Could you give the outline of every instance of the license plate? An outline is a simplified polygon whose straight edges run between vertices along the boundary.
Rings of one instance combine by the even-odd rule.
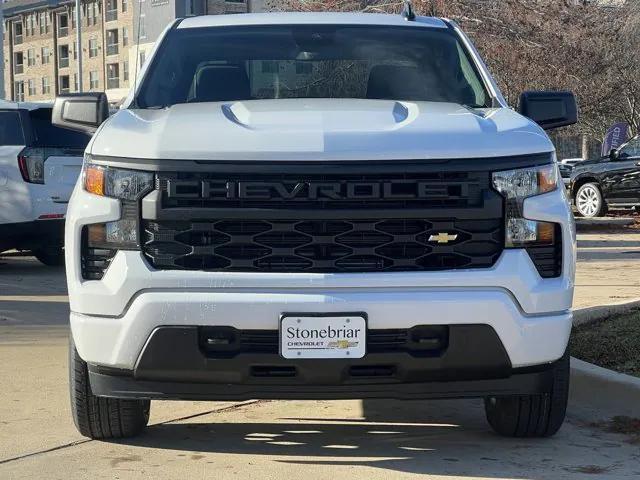
[[[282,315],[280,327],[280,351],[283,358],[290,359],[320,359],[343,358],[363,358],[366,352],[366,320],[362,315],[328,316],[316,316],[294,315]]]

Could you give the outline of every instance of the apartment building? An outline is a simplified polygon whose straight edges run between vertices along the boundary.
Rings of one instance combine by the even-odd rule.
[[[4,4],[4,36],[3,40],[5,89],[7,98],[17,101],[41,101],[53,99],[58,93],[79,92],[81,81],[83,91],[106,91],[110,99],[116,101],[117,97],[126,95],[129,84],[129,51],[133,20],[131,0],[85,0],[81,2],[82,47],[79,52],[76,43],[76,18],[75,1],[29,0],[15,0]],[[78,55],[83,59],[83,79],[78,78]]]
[[[82,43],[80,51],[76,48],[76,17],[75,0],[13,0],[3,4],[4,24],[3,46],[5,95],[7,99],[18,101],[48,101],[60,93],[79,92],[81,83],[83,91],[105,91],[111,103],[116,104],[125,98],[137,73],[144,63],[157,38],[168,23],[177,18],[193,15],[210,14],[243,13],[247,11],[247,0],[81,0],[81,29]],[[81,54],[83,66],[82,79],[78,79],[78,58]]]

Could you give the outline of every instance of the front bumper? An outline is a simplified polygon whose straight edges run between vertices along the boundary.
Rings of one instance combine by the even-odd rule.
[[[360,359],[338,360],[286,360],[273,353],[244,352],[227,358],[214,355],[202,348],[197,327],[164,327],[156,329],[147,342],[133,370],[121,370],[89,365],[89,376],[93,393],[99,396],[126,398],[223,400],[266,399],[439,398],[482,397],[492,395],[536,394],[550,391],[553,363],[514,370],[494,330],[486,325],[457,325],[448,328],[448,347],[436,355],[423,355],[405,351],[371,353]]]
[[[68,212],[66,233],[67,275],[71,305],[71,328],[80,357],[91,364],[133,371],[149,338],[156,329],[167,326],[230,326],[246,329],[277,329],[281,314],[287,312],[329,313],[366,312],[370,329],[408,328],[418,325],[488,325],[494,330],[513,368],[548,364],[560,358],[566,349],[572,322],[571,307],[574,283],[575,253],[575,229],[564,191],[560,189],[524,201],[525,218],[557,223],[561,226],[563,238],[563,268],[561,277],[542,279],[526,251],[521,249],[505,250],[492,268],[428,272],[332,273],[300,273],[290,274],[247,272],[158,271],[151,268],[139,251],[120,251],[115,256],[102,280],[83,280],[78,257],[82,227],[87,224],[117,220],[121,214],[118,200],[90,195],[77,186]],[[477,359],[467,358],[471,365]]]
[[[411,328],[416,325],[454,325],[473,324],[488,325],[496,331],[513,367],[541,364],[557,360],[564,353],[571,329],[572,315],[567,311],[544,315],[528,315],[523,312],[507,290],[496,288],[461,288],[431,287],[322,289],[303,288],[293,289],[250,289],[217,288],[213,287],[204,289],[186,288],[182,291],[160,290],[143,291],[133,299],[123,316],[115,317],[100,317],[71,312],[71,327],[79,354],[86,362],[132,370],[154,329],[164,326],[231,326],[243,329],[277,330],[280,314],[288,312],[328,313],[367,312],[369,329]]]

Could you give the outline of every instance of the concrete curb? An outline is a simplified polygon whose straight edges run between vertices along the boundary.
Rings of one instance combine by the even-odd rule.
[[[628,416],[634,418],[640,418],[640,378],[615,372],[572,357],[571,361],[570,402],[579,405],[594,409],[609,416]]]
[[[615,228],[620,228],[635,224],[635,218],[631,217],[618,217],[586,218],[576,217],[576,227],[578,232],[605,230]]]
[[[625,314],[640,309],[640,299],[636,299],[636,300],[624,302],[583,308],[574,310],[573,313],[573,325],[575,326],[588,324],[603,320],[613,315]]]

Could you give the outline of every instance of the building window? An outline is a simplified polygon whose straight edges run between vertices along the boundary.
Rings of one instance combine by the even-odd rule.
[[[67,45],[60,45],[58,51],[58,62],[59,68],[64,68],[69,66],[69,46]]]
[[[194,9],[193,0],[185,0],[185,16],[188,16],[193,15],[194,11]]]
[[[123,81],[125,81],[125,82],[129,80],[129,63],[128,61],[124,61],[122,65],[123,69],[122,67]]]
[[[68,34],[69,23],[68,18],[68,14],[66,13],[60,13],[62,14],[58,14],[57,18],[58,22],[58,37],[66,37]]]
[[[79,91],[78,84],[78,77],[77,73],[74,73],[73,77],[74,91],[78,92]]]
[[[127,12],[128,8],[128,0],[122,0],[122,13]]]
[[[48,47],[42,47],[41,50],[41,61],[43,65],[49,64],[50,62],[50,48]]]
[[[23,40],[23,26],[21,21],[15,21],[17,22],[13,22],[13,41],[14,45],[22,44]]]
[[[141,68],[144,64],[146,60],[146,53],[145,51],[141,51],[139,55],[139,62]]]
[[[33,36],[35,33],[35,14],[31,14],[26,16],[26,35],[29,36]]]
[[[123,46],[127,46],[129,42],[128,29],[127,27],[123,27],[122,30],[122,44]]]
[[[98,42],[96,38],[92,38],[90,39],[89,40],[89,58],[93,58],[98,56]]]
[[[30,96],[34,96],[37,94],[36,89],[35,79],[29,79],[28,82],[28,95]]]
[[[107,44],[106,51],[107,55],[113,55],[118,54],[119,50],[118,45],[118,29],[107,30]]]
[[[99,12],[98,3],[94,2],[86,5],[86,20],[87,26],[97,25],[98,14]]]
[[[23,52],[15,52],[14,55],[14,73],[17,74],[22,74],[24,71],[24,56]]]
[[[91,89],[89,90],[95,90],[99,88],[99,84],[98,71],[90,71],[89,74],[90,84],[89,88]]]
[[[59,77],[59,83],[60,93],[69,93],[70,88],[70,84],[69,75],[64,75]]]
[[[118,16],[118,13],[117,0],[107,0],[106,2],[105,15],[105,20],[106,22],[113,21],[117,20]]]
[[[278,72],[278,63],[275,61],[266,61],[266,60],[261,62],[261,72],[264,73],[274,74]]]
[[[22,81],[15,81],[14,84],[14,101],[20,102],[25,100],[24,82]]]
[[[107,64],[107,89],[119,88],[119,66],[116,62],[112,64]]]
[[[141,14],[139,18],[139,38],[146,38],[146,31],[145,18],[146,20],[145,14]]]
[[[50,81],[49,77],[46,77],[46,76],[42,78],[42,93],[43,95],[50,94],[51,92],[51,88]]]
[[[28,49],[27,52],[27,66],[35,66],[36,62],[35,53],[35,49]]]
[[[41,35],[49,33],[49,16],[47,12],[40,12],[39,17],[39,31]]]

